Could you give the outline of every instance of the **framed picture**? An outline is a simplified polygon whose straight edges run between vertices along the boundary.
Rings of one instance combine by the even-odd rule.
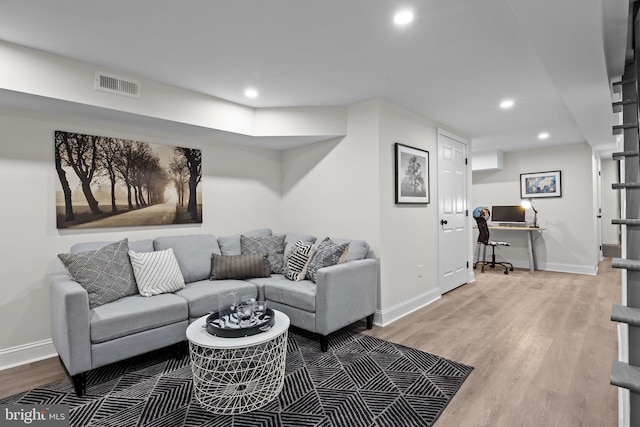
[[[177,146],[162,145],[117,138],[60,131],[55,131],[55,165],[58,176],[56,188],[56,221],[58,229],[75,228],[121,227],[202,223],[202,159],[201,150]]]
[[[549,171],[547,172],[543,172],[520,174],[521,187],[521,198],[562,197],[561,186],[561,171]]]
[[[404,145],[399,143],[395,143],[395,202],[398,204],[427,204],[430,202],[429,197],[429,152],[427,151]]]

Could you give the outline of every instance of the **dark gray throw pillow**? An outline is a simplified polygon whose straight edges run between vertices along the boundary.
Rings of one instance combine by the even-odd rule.
[[[270,265],[271,273],[280,274],[283,272],[284,264],[285,235],[265,236],[260,236],[252,237],[241,235],[241,254],[267,254]]]
[[[218,255],[214,253],[212,256],[211,280],[236,279],[244,279],[266,277],[270,277],[270,267],[267,254],[226,255]]]
[[[133,271],[128,254],[128,240],[124,239],[107,245],[97,250],[65,254],[59,254],[58,256],[68,270],[73,279],[87,290],[90,308],[94,308],[129,295],[133,295],[138,293]]]
[[[320,268],[336,265],[340,263],[344,263],[349,247],[349,243],[347,242],[341,244],[337,244],[327,237],[319,244],[308,267],[306,277],[315,283],[317,279],[317,273]]]

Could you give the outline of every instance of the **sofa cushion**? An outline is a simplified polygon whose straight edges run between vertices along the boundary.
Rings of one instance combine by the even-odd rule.
[[[288,306],[295,307],[308,312],[315,312],[316,306],[316,284],[309,280],[297,282],[290,281],[282,276],[278,276],[264,282],[264,295],[266,300],[270,301],[274,301]]]
[[[362,240],[358,240],[341,238],[334,238],[333,240],[336,244],[349,243],[349,249],[347,253],[345,262],[348,262],[363,259],[367,257],[369,250],[369,245],[366,241]]]
[[[349,243],[345,243],[337,244],[328,237],[326,237],[317,247],[313,257],[308,267],[307,274],[307,278],[315,283],[317,279],[317,271],[321,268],[334,265],[345,262],[345,258],[349,248]]]
[[[208,280],[199,281],[187,284],[185,288],[172,294],[183,298],[187,301],[189,309],[189,316],[191,319],[203,316],[211,312],[218,310],[219,306],[218,297],[223,292],[232,290],[237,291],[238,299],[245,295],[248,296],[256,297],[257,293],[256,285],[245,281],[229,279],[229,280],[212,281]]]
[[[257,299],[264,300],[265,298],[264,292],[264,288],[266,283],[283,279],[285,275],[276,274],[272,274],[268,277],[264,278],[254,278],[246,279],[247,281],[256,285],[257,289]]]
[[[170,248],[166,250],[139,253],[129,250],[129,255],[134,272],[138,289],[140,294],[148,297],[176,291],[185,287],[185,283],[180,268],[174,255],[173,250]]]
[[[219,237],[218,240],[222,255],[242,255],[241,246],[241,235],[252,237],[265,236],[272,236],[272,230],[268,228],[258,229],[249,231],[239,234],[228,236]]]
[[[137,290],[132,268],[128,254],[128,245],[127,239],[109,244],[96,250],[57,255],[67,268],[72,278],[87,290],[90,309],[98,307],[126,296],[136,294]]]
[[[160,327],[188,319],[188,309],[186,300],[173,294],[162,294],[149,299],[138,294],[119,299],[109,304],[92,309],[90,313],[90,331],[92,343],[99,343],[130,335],[136,333]]]
[[[295,281],[300,281],[305,279],[309,264],[314,254],[316,249],[315,245],[306,243],[301,240],[299,240],[291,249],[287,256],[283,273],[287,279]]]
[[[270,266],[271,272],[277,274],[281,274],[284,266],[284,261],[283,257],[284,253],[284,247],[285,235],[267,236],[249,236],[241,235],[241,250],[242,254],[267,254]]]
[[[229,256],[212,254],[211,280],[236,279],[241,280],[251,278],[268,277],[270,274],[270,266],[267,254],[259,254],[231,255]]]
[[[172,248],[181,270],[183,276],[186,284],[187,283],[210,278],[211,268],[211,257],[212,253],[220,254],[220,249],[216,237],[210,234],[193,234],[189,235],[158,237],[154,241],[154,246],[155,250],[164,250]]]

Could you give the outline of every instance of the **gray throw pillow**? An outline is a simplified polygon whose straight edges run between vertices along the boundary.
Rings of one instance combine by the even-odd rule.
[[[241,237],[241,254],[267,254],[270,263],[271,273],[280,274],[282,273],[284,266],[284,257],[285,235],[267,236],[252,237],[243,235]]]
[[[317,271],[321,268],[344,263],[349,247],[349,243],[347,242],[341,244],[337,244],[327,237],[319,244],[308,267],[306,277],[315,283],[317,279]]]
[[[236,279],[246,279],[264,277],[270,277],[270,267],[267,254],[256,254],[236,255],[224,256],[223,255],[212,254],[211,280]]]
[[[65,254],[59,254],[58,256],[68,270],[73,279],[87,290],[90,308],[94,308],[129,295],[133,295],[138,293],[133,271],[128,254],[128,240],[126,239],[104,246],[97,250]]]

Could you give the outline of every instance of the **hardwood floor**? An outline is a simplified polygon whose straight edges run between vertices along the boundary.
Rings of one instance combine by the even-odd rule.
[[[537,426],[617,426],[617,388],[609,384],[610,364],[617,356],[616,323],[609,321],[611,305],[620,299],[620,271],[610,268],[610,260],[606,259],[601,265],[597,277],[538,271],[532,274],[519,269],[507,275],[496,269],[484,273],[476,272],[476,281],[450,292],[434,303],[384,328],[376,327],[369,331],[360,325],[357,330],[391,341],[423,350],[470,365],[475,368],[437,422],[435,426],[503,426],[508,427]],[[0,372],[0,398],[65,378],[66,374],[56,358]]]
[[[611,305],[620,300],[620,271],[611,268],[610,258],[602,262],[597,277],[540,271],[517,270],[507,275],[496,269],[476,274],[476,281],[453,290],[434,303],[386,327],[363,332],[391,341],[423,350],[470,365],[475,368],[437,422],[435,426],[545,426],[617,426],[617,388],[609,384],[611,362],[617,358],[617,339],[616,324],[610,321]]]

